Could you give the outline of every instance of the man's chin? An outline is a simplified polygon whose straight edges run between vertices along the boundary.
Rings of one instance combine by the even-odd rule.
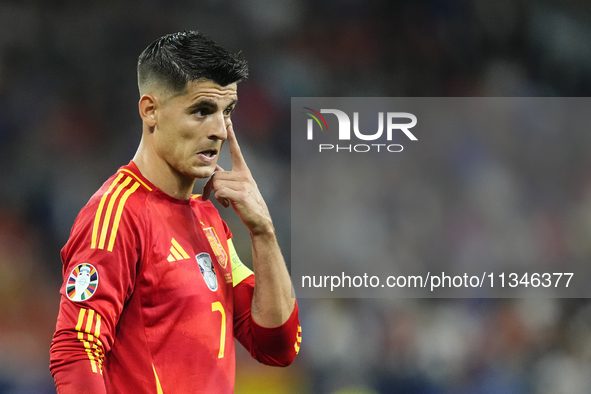
[[[212,165],[214,166],[211,166],[195,168],[192,172],[191,176],[197,179],[203,179],[211,177],[215,171],[216,167],[216,165]]]

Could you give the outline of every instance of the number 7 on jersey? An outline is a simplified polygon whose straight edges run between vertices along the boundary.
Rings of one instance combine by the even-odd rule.
[[[219,351],[218,358],[224,358],[225,343],[226,321],[226,317],[224,309],[222,304],[218,301],[212,303],[212,312],[219,311],[221,314],[221,322],[220,345],[220,349]]]

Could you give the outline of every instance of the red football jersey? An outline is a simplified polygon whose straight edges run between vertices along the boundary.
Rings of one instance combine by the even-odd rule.
[[[51,368],[58,392],[157,393],[232,393],[234,388],[235,366],[234,335],[259,361],[273,365],[288,365],[299,351],[301,338],[297,307],[284,325],[271,329],[258,327],[249,315],[254,282],[252,272],[240,262],[233,248],[230,231],[211,202],[194,195],[190,200],[176,199],[162,192],[141,175],[135,163],[123,167],[104,184],[78,215],[62,254],[64,282],[61,288],[62,297],[55,335],[51,347]]]

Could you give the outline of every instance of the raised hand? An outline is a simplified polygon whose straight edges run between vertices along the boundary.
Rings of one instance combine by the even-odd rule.
[[[202,200],[208,200],[212,191],[216,200],[225,207],[232,206],[252,235],[258,235],[274,231],[269,211],[263,198],[242,155],[241,150],[235,135],[232,125],[228,125],[227,130],[228,137],[227,139],[232,162],[232,171],[224,171],[218,164],[216,171],[210,178],[204,186]]]

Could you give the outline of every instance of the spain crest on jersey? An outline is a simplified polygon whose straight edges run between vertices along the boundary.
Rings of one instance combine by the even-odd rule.
[[[195,256],[199,266],[200,271],[203,277],[206,284],[211,291],[216,291],[218,288],[218,282],[217,277],[213,263],[211,258],[208,253],[203,252]]]
[[[207,237],[211,247],[220,265],[225,269],[227,264],[228,257],[213,227],[205,228],[204,229]]]
[[[68,298],[73,301],[85,301],[92,297],[98,287],[98,272],[95,267],[87,263],[82,263],[75,267],[72,271],[68,279],[66,286],[66,293]]]

